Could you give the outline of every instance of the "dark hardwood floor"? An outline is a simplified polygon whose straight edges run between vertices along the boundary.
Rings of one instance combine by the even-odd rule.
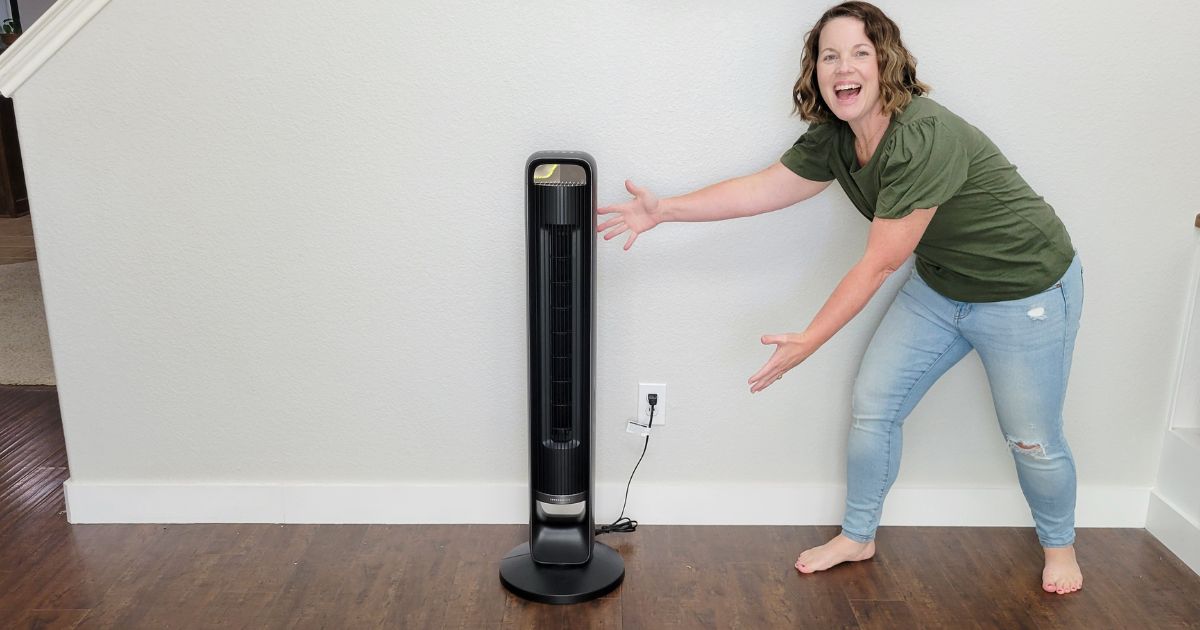
[[[0,265],[36,260],[36,254],[34,243],[31,216],[27,214],[21,217],[12,218],[0,216]]]
[[[608,597],[575,606],[536,605],[508,595],[498,580],[499,559],[526,536],[527,526],[239,525],[67,525],[61,485],[68,475],[56,393],[53,387],[0,387],[0,628],[572,628],[1006,628],[1200,628],[1200,579],[1143,529],[1080,529],[1076,543],[1086,583],[1080,592],[1060,597],[1040,591],[1041,550],[1030,528],[885,527],[880,530],[876,558],[813,575],[800,575],[792,566],[799,551],[835,535],[837,527],[740,527],[640,526],[637,532],[600,537],[621,552],[626,564],[626,581]]]

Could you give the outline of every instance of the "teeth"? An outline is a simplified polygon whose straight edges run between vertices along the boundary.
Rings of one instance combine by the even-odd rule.
[[[835,87],[835,92],[840,91],[860,88],[861,86],[857,84],[851,84]]]

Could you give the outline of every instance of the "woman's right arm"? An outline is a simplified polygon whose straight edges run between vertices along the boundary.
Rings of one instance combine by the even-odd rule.
[[[799,176],[780,162],[757,173],[724,181],[685,195],[663,199],[660,203],[659,212],[665,221],[713,221],[757,215],[791,206],[814,196],[829,186],[833,182],[817,182]]]
[[[632,232],[623,249],[629,249],[639,234],[663,222],[671,221],[684,222],[713,221],[758,215],[790,206],[815,196],[829,186],[832,182],[818,182],[801,177],[778,161],[768,168],[753,174],[723,181],[688,194],[659,200],[654,194],[627,181],[626,188],[635,198],[629,201],[598,209],[597,214],[619,214],[597,226],[597,232],[609,231],[603,237],[608,240],[628,231]]]

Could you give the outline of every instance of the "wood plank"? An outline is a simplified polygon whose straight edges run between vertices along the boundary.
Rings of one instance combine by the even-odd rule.
[[[891,600],[851,600],[851,605],[860,627],[864,629],[895,630],[921,627],[907,602]]]
[[[28,611],[22,618],[17,621],[13,627],[20,628],[35,628],[41,630],[68,630],[76,628],[89,611],[85,609],[38,609]]]

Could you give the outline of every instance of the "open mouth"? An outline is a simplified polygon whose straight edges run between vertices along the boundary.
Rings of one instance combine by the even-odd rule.
[[[848,102],[853,101],[856,96],[861,92],[861,85],[856,83],[848,83],[835,86],[835,93],[836,97],[839,102]]]

